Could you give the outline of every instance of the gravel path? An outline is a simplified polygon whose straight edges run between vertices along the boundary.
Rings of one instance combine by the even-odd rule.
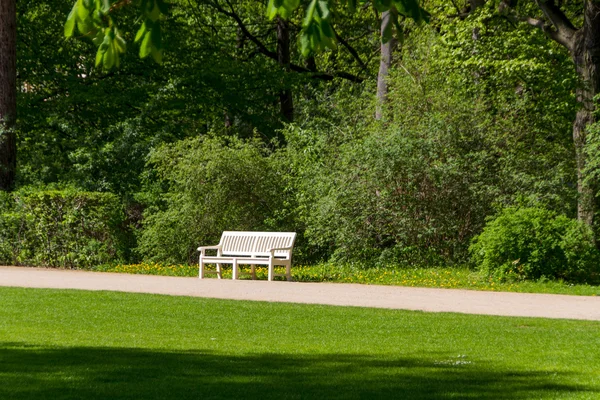
[[[241,281],[154,276],[20,267],[0,267],[0,286],[116,291],[241,300],[302,303],[414,310],[433,312],[455,312],[459,313],[589,320],[600,320],[600,297],[474,291],[470,290],[418,288],[352,284],[322,283],[274,282],[245,280]]]

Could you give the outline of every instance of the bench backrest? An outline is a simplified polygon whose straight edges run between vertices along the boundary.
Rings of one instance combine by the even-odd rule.
[[[240,256],[266,256],[270,255],[269,250],[273,248],[293,247],[296,235],[296,232],[252,232],[230,231],[224,231],[220,241],[222,255],[227,256],[235,255]],[[275,252],[275,257],[291,258],[291,251],[282,250]]]

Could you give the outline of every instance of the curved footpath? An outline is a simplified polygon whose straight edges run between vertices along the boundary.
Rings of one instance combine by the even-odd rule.
[[[432,312],[454,312],[458,313],[588,320],[600,320],[600,297],[475,291],[471,290],[421,288],[352,284],[324,283],[273,282],[244,280],[225,280],[126,274],[20,267],[0,267],[0,286],[115,291],[242,300],[301,303],[413,310]]]

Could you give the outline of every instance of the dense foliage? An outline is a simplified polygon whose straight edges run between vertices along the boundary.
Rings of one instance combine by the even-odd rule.
[[[144,221],[144,227],[139,240],[139,251],[145,259],[172,263],[183,262],[193,263],[197,255],[197,246],[217,244],[223,230],[283,230],[292,229],[283,212],[286,206],[286,184],[276,157],[269,157],[269,149],[258,140],[243,141],[233,138],[228,139],[207,136],[181,141],[173,145],[160,147],[150,155],[151,174],[156,176],[144,197],[147,204]]]
[[[114,194],[86,192],[71,189],[61,190],[44,190],[24,188],[10,195],[2,195],[0,218],[0,263],[10,265],[36,265],[69,268],[88,268],[103,264],[126,259],[127,253],[128,239],[126,235],[125,218],[120,200]]]
[[[560,278],[566,280],[578,280],[598,277],[600,254],[596,248],[591,228],[585,224],[542,208],[530,207],[510,207],[503,210],[493,219],[488,222],[482,232],[474,241],[470,248],[474,261],[478,263],[483,271],[500,278],[521,279]]]
[[[577,224],[578,176],[571,131],[577,107],[575,89],[578,85],[570,54],[539,31],[515,22],[492,1],[463,12],[461,3],[427,3],[428,15],[414,1],[383,30],[386,43],[392,31],[401,34],[387,80],[387,101],[382,106],[374,97],[381,40],[380,13],[404,3],[387,1],[385,7],[339,7],[329,15],[324,2],[316,2],[306,19],[300,2],[170,1],[168,11],[162,1],[132,2],[140,7],[105,8],[110,2],[78,0],[69,17],[69,5],[55,0],[41,2],[19,2],[18,46],[18,191],[3,198],[0,209],[2,227],[1,263],[81,267],[120,262],[194,263],[199,245],[215,243],[223,230],[270,230],[299,232],[296,259],[306,263],[327,260],[363,267],[464,265],[468,262],[497,277],[584,279],[596,273],[589,266],[595,255],[593,233]],[[596,123],[589,130],[587,175],[591,181],[600,177],[600,131]],[[137,32],[142,56],[152,55],[160,65],[122,49],[123,42],[135,42]],[[527,14],[536,10],[533,4],[521,4],[517,11]],[[539,209],[512,209],[525,200]],[[503,254],[504,241],[522,243]],[[58,42],[67,19],[68,42]],[[532,229],[544,214],[549,225]],[[63,192],[47,190],[48,185],[72,188]],[[76,38],[82,32],[94,32],[94,38]],[[522,224],[510,225],[515,215],[523,218]],[[375,109],[381,109],[383,117],[375,121]],[[427,26],[414,22],[431,19]]]
[[[526,196],[564,213],[573,213],[575,201],[573,165],[570,160],[571,151],[566,140],[558,140],[553,134],[555,126],[537,126],[538,133],[528,131],[542,109],[532,110],[530,99],[505,88],[495,97],[483,94],[477,86],[486,83],[483,78],[474,86],[465,85],[443,59],[444,45],[434,34],[422,30],[419,36],[407,41],[407,49],[403,54],[402,71],[393,75],[386,121],[382,123],[371,119],[372,106],[367,98],[348,101],[334,97],[327,100],[337,106],[329,110],[327,119],[310,118],[287,130],[288,154],[296,174],[299,218],[305,226],[307,239],[326,254],[342,260],[382,265],[427,265],[462,262],[466,261],[469,240],[483,228],[486,216],[494,213],[494,206],[512,204],[518,197]],[[555,116],[554,120],[568,132],[568,117]]]

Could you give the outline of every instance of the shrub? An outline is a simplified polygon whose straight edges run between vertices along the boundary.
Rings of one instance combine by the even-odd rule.
[[[10,195],[4,195],[0,202],[0,262],[4,264],[42,266],[72,268],[89,268],[106,263],[123,260],[126,249],[123,229],[124,215],[119,199],[114,194],[77,191],[73,189],[61,190],[43,190],[23,189]]]
[[[599,255],[594,243],[592,230],[586,225],[562,215],[558,215],[546,209],[537,207],[508,207],[501,211],[498,216],[488,222],[480,235],[474,239],[470,249],[473,260],[481,271],[501,279],[511,278],[522,279],[563,279],[569,281],[591,279],[598,273],[598,265]]]
[[[331,151],[320,143],[320,135],[299,129],[288,132],[289,153],[299,178],[297,182],[299,213],[306,226],[306,235],[313,245],[321,248],[338,261],[383,265],[398,264],[422,265],[443,264],[461,260],[466,254],[465,238],[470,238],[482,225],[487,203],[485,194],[477,193],[474,183],[478,177],[476,165],[459,157],[455,147],[445,138],[425,137],[395,126],[382,132],[370,132],[362,138],[358,137],[340,145]],[[313,146],[305,144],[311,138],[316,142]],[[306,149],[320,152],[318,158]]]
[[[546,111],[528,96],[515,95],[513,80],[500,90],[488,91],[479,79],[471,85],[465,85],[464,65],[456,70],[448,69],[445,62],[455,51],[439,40],[438,34],[429,35],[423,30],[406,38],[416,45],[403,47],[402,66],[388,76],[389,91],[382,121],[373,121],[373,108],[363,95],[349,96],[343,101],[325,99],[320,103],[324,109],[314,114],[322,119],[309,115],[286,128],[288,158],[292,160],[300,221],[305,226],[305,237],[324,259],[381,266],[393,264],[410,265],[451,265],[468,261],[471,238],[482,230],[487,216],[494,212],[493,204],[510,205],[519,196],[531,197],[553,209],[568,214],[576,208],[575,172],[571,144],[556,133],[569,129],[571,119]]]
[[[305,236],[315,248],[321,249],[324,258],[370,266],[409,265],[445,265],[466,261],[469,239],[482,228],[491,203],[497,197],[498,177],[494,158],[480,145],[484,141],[480,132],[463,122],[466,118],[455,117],[455,114],[431,113],[411,125],[404,121],[383,124],[374,122],[366,126],[350,126],[338,125],[335,130],[325,124],[303,127],[289,127],[286,132],[288,143],[287,151],[297,177],[296,188],[299,207],[298,215],[305,226]]]
[[[244,141],[232,138],[203,137],[184,140],[170,145],[164,145],[152,153],[149,164],[154,175],[148,182],[144,200],[147,206],[144,216],[144,227],[139,239],[138,250],[145,260],[172,263],[196,262],[198,245],[216,244],[224,230],[275,230],[280,231],[291,229],[286,223],[287,201],[285,175],[281,168],[284,164],[263,144],[257,140]]]

